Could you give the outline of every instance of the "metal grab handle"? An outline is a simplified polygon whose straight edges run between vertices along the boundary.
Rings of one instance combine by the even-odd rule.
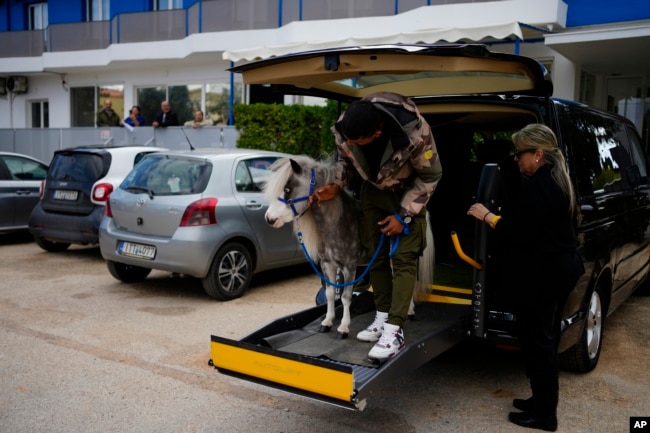
[[[464,253],[459,242],[457,233],[454,231],[451,232],[452,241],[454,245],[456,252],[461,259],[469,264],[473,267],[478,270],[483,270],[483,265],[479,263]]]

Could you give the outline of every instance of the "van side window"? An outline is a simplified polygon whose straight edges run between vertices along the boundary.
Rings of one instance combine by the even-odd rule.
[[[639,181],[638,185],[648,186],[649,182],[647,171],[647,161],[643,151],[643,149],[640,138],[636,130],[631,126],[629,125],[626,127],[628,139],[627,144],[628,144],[633,164],[638,169]]]
[[[558,112],[560,119],[560,130],[575,172],[570,174],[575,177],[577,185],[577,192],[580,196],[585,197],[595,194],[625,190],[638,185],[640,180],[647,182],[646,165],[641,152],[640,143],[635,143],[630,140],[630,132],[627,126],[619,120],[593,111],[580,106],[558,105]]]

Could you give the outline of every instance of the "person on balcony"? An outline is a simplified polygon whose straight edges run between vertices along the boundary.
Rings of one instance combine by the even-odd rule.
[[[154,128],[162,127],[162,128],[170,126],[178,126],[180,125],[177,114],[171,111],[170,102],[166,100],[161,103],[161,111],[156,117],[156,118],[152,124]]]
[[[129,110],[129,115],[121,124],[125,124],[133,127],[144,126],[145,122],[144,117],[140,113],[141,111],[139,106],[135,105]]]
[[[112,102],[109,98],[104,101],[104,108],[97,112],[96,121],[96,125],[99,127],[103,127],[120,126],[120,118],[118,114],[113,110],[112,106]]]
[[[212,120],[208,119],[204,119],[204,114],[202,110],[197,110],[194,115],[194,119],[189,121],[185,122],[184,126],[187,127],[199,128],[205,126],[213,126]]]

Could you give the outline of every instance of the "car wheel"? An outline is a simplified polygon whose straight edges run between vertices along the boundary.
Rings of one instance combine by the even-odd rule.
[[[588,372],[594,369],[598,362],[602,346],[603,333],[604,327],[604,314],[602,304],[601,296],[598,290],[594,290],[591,296],[587,313],[586,323],[579,342],[560,355],[560,361],[565,369],[576,372]]]
[[[35,237],[35,241],[39,247],[48,252],[60,252],[64,251],[68,249],[71,243],[57,242],[49,241],[43,238]]]
[[[137,266],[120,263],[108,260],[107,263],[107,267],[111,275],[118,280],[127,283],[132,283],[144,280],[150,273],[152,269]]]
[[[251,256],[246,247],[239,243],[229,243],[220,249],[215,257],[208,274],[202,281],[205,292],[211,297],[221,300],[230,300],[241,296],[250,284],[253,272],[253,265]]]

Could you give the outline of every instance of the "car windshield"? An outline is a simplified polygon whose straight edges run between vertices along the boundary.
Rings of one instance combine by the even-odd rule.
[[[83,153],[58,153],[52,161],[48,175],[48,180],[83,182],[95,182],[101,175],[103,171],[103,160],[100,155]]]
[[[172,195],[195,194],[203,192],[207,185],[212,169],[212,163],[203,160],[164,155],[149,155],[141,161],[125,179],[120,186],[121,189],[135,193],[145,192],[151,195]]]

